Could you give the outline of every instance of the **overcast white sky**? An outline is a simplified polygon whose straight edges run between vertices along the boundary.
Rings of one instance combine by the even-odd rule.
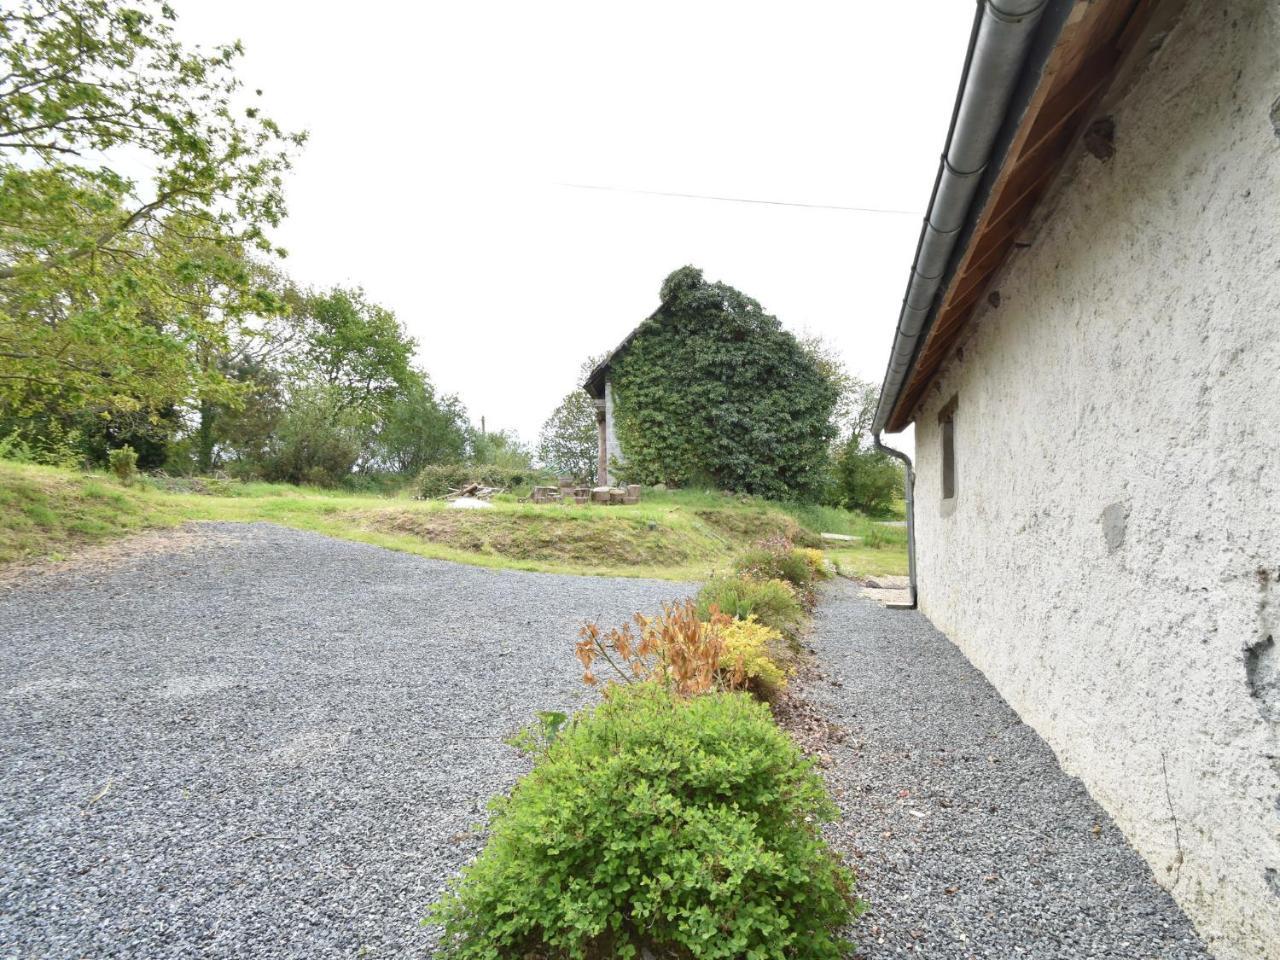
[[[239,70],[249,87],[262,87],[265,110],[287,128],[306,128],[312,136],[288,183],[289,218],[277,237],[291,252],[285,268],[304,285],[358,284],[397,315],[420,342],[419,359],[441,390],[460,394],[475,421],[515,429],[528,441],[574,381],[582,359],[611,348],[656,306],[660,282],[671,270],[689,263],[751,295],[793,331],[820,333],[840,350],[853,373],[880,383],[922,215],[944,138],[974,10],[968,0],[918,0],[912,4],[849,2],[558,2],[296,3],[283,0],[176,0],[180,34],[193,43],[242,39],[248,53]],[[743,204],[569,188],[564,183],[910,211],[909,215]]]

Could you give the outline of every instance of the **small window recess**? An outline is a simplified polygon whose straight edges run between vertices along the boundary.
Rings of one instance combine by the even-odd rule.
[[[938,413],[940,428],[942,449],[941,454],[942,465],[941,490],[943,512],[946,516],[954,509],[957,491],[957,482],[955,440],[955,414],[958,403],[958,396],[953,396]]]

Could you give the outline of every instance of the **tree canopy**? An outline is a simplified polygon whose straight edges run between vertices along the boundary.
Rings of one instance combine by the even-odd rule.
[[[277,479],[340,483],[358,469],[409,472],[431,461],[464,457],[471,432],[457,397],[438,397],[426,373],[413,365],[416,344],[393,313],[352,288],[300,291],[283,272],[269,234],[285,214],[283,178],[304,138],[271,120],[236,75],[240,44],[191,50],[176,40],[173,8],[158,0],[19,0],[0,11],[0,436],[47,460],[105,462],[110,450],[129,444],[143,468],[224,469]]]
[[[579,370],[578,381],[541,427],[538,443],[538,457],[541,463],[561,476],[570,477],[579,482],[593,482],[596,478],[598,450],[598,435],[594,402],[580,386],[604,357],[602,355],[585,360]]]
[[[207,393],[223,381],[219,369],[202,363],[191,342],[225,339],[250,315],[279,309],[246,268],[246,255],[275,253],[267,233],[284,215],[282,175],[304,135],[286,132],[243,97],[232,67],[242,52],[236,43],[204,52],[187,50],[174,38],[171,7],[146,0],[127,7],[110,0],[22,0],[0,13],[0,411],[10,415],[37,412],[50,405],[91,407],[104,417],[135,411],[159,411],[197,390]]]

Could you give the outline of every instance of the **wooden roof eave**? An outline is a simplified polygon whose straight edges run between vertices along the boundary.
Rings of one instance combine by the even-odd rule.
[[[1076,154],[1081,135],[1098,113],[1101,105],[1116,98],[1136,71],[1134,51],[1151,52],[1141,39],[1167,27],[1182,5],[1182,0],[1077,0],[1045,65],[1001,165],[934,310],[933,319],[885,424],[887,432],[900,432],[915,419],[928,387],[937,377],[982,311],[983,299],[993,279],[1003,271],[1032,220],[1044,211],[1045,201],[1056,192],[1068,159]]]

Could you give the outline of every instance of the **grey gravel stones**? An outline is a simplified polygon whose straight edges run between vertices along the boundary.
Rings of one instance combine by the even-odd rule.
[[[448,878],[479,850],[486,803],[526,769],[502,739],[542,709],[573,709],[591,696],[579,681],[571,643],[583,618],[618,624],[635,610],[650,610],[692,588],[666,582],[517,573],[447,564],[267,525],[189,527],[184,548],[122,552],[98,570],[83,564],[28,580],[0,594],[0,958],[367,957],[430,956],[435,936],[416,922]],[[916,612],[887,611],[841,580],[825,590],[812,640],[825,676],[803,692],[850,734],[828,748],[834,764],[825,771],[845,819],[829,831],[861,872],[861,891],[872,908],[854,932],[865,958],[1161,958],[1161,960],[1207,957],[1185,918],[1079,783],[1061,771],[1048,747],[1022,723],[964,657]],[[188,541],[194,528],[208,543],[193,549]]]
[[[1064,774],[1045,742],[1020,720],[960,651],[915,611],[892,611],[860,596],[857,586],[841,579],[824,590],[811,640],[822,676],[801,690],[828,719],[845,727],[847,738],[826,748],[834,762],[824,772],[844,815],[828,837],[860,872],[860,891],[871,907],[853,933],[866,960],[897,957],[986,958],[1177,960],[1208,957],[1190,923],[1079,781]]]
[[[0,958],[429,957],[435,934],[417,922],[449,877],[478,851],[487,800],[508,788],[526,765],[501,739],[545,708],[573,709],[588,700],[571,649],[582,618],[614,623],[691,591],[676,583],[529,574],[453,565],[265,524],[196,526],[210,542],[201,548],[118,557],[97,571],[81,566],[26,580],[0,597]]]

